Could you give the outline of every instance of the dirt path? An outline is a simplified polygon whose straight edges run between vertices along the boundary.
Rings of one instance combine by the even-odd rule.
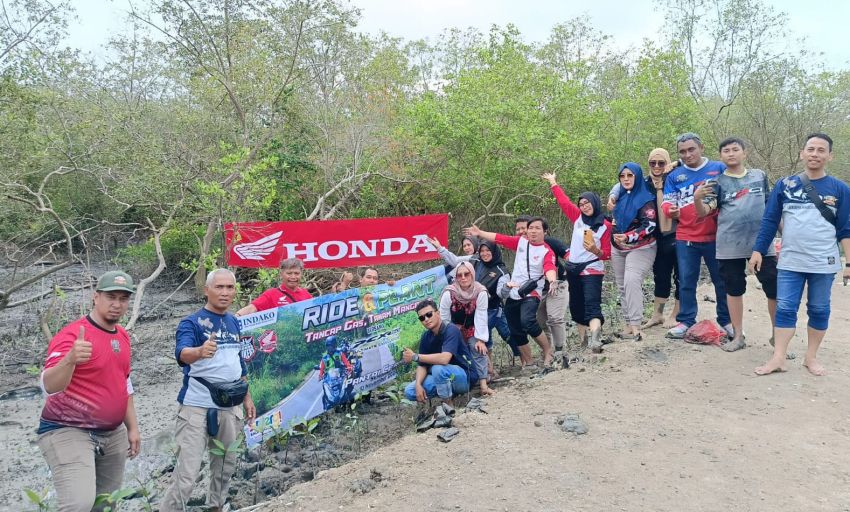
[[[820,354],[830,374],[824,378],[811,377],[800,365],[804,346],[799,335],[791,346],[801,357],[789,363],[788,373],[758,378],[751,371],[769,355],[765,298],[753,286],[746,300],[749,348],[729,355],[714,347],[694,346],[662,339],[663,329],[650,330],[647,342],[608,345],[601,359],[534,379],[521,379],[488,401],[489,414],[467,413],[455,420],[462,433],[448,445],[437,441],[435,432],[408,435],[352,463],[319,473],[314,481],[297,485],[278,498],[255,509],[264,511],[397,510],[415,509],[456,511],[593,510],[659,511],[706,510],[807,510],[850,511],[850,463],[844,455],[850,451],[850,411],[848,400],[850,347],[843,343],[850,328],[850,290],[838,284],[834,287],[832,324]],[[146,338],[168,340],[140,346],[134,355],[134,368],[141,369],[137,385],[137,404],[143,436],[143,456],[128,466],[128,475],[144,476],[164,463],[161,454],[168,452],[179,376],[167,350],[177,317],[150,326]],[[22,488],[49,489],[49,474],[35,443],[34,427],[43,401],[35,399],[0,402],[0,512],[34,509],[22,500]],[[579,413],[590,429],[582,437],[562,432],[553,420],[566,412]],[[377,414],[360,416],[369,429],[387,429]],[[702,317],[712,316],[714,304],[700,302]],[[24,376],[18,385],[35,384],[35,378]],[[373,468],[382,476],[370,480]],[[701,290],[698,296],[711,295],[710,290]]]
[[[751,280],[746,325],[750,348],[729,355],[714,347],[693,346],[663,339],[661,328],[652,329],[646,342],[608,345],[601,360],[507,387],[488,403],[489,414],[465,413],[456,422],[462,433],[449,444],[440,443],[433,432],[410,435],[353,463],[317,474],[316,480],[294,487],[281,497],[258,508],[263,511],[303,510],[313,512],[336,510],[460,510],[467,511],[574,510],[675,511],[754,510],[850,510],[850,411],[848,398],[850,347],[844,342],[850,326],[850,289],[834,286],[832,323],[820,355],[830,374],[824,378],[813,378],[800,365],[804,347],[801,335],[792,342],[792,350],[800,354],[785,374],[756,378],[751,371],[769,356],[769,330],[763,297]],[[590,429],[583,437],[562,432],[553,419],[564,412],[578,412]],[[367,493],[352,491],[352,485],[362,488],[373,469],[382,474]],[[701,318],[713,315],[713,304],[700,302]]]

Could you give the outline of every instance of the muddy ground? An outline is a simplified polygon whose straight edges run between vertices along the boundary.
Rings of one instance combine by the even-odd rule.
[[[817,379],[800,367],[804,336],[798,335],[791,346],[801,357],[788,363],[788,373],[756,378],[751,369],[767,358],[769,332],[763,295],[752,286],[746,298],[748,349],[729,355],[714,347],[688,345],[663,339],[663,329],[653,328],[644,342],[607,344],[604,354],[548,375],[518,376],[507,366],[502,374],[517,377],[500,385],[497,396],[487,400],[487,414],[465,413],[455,418],[461,434],[448,444],[438,442],[435,430],[415,435],[412,420],[419,409],[399,406],[386,396],[376,395],[372,404],[358,404],[356,425],[347,410],[324,416],[314,436],[302,436],[241,457],[232,493],[233,507],[260,510],[539,510],[850,510],[850,464],[844,456],[850,446],[850,410],[846,396],[850,350],[843,342],[850,327],[850,289],[834,286],[832,324],[820,354],[831,374]],[[134,385],[143,438],[142,455],[128,465],[126,486],[146,486],[154,503],[170,480],[173,421],[181,376],[171,353],[173,330],[180,318],[201,304],[187,292],[163,309],[160,318],[140,324],[134,344]],[[50,493],[49,473],[35,443],[35,428],[42,401],[36,397],[0,401],[0,511],[35,510],[23,497],[23,487]],[[0,393],[38,385],[25,360],[44,347],[34,326],[35,307],[0,314],[0,342],[4,351]],[[554,420],[566,413],[578,413],[590,431],[584,435],[563,432]],[[199,511],[207,481],[198,482],[191,510]],[[123,510],[139,510],[147,499],[137,496]],[[701,301],[701,317],[713,316],[713,304]],[[165,287],[149,295],[153,304],[171,290]],[[68,304],[67,315],[76,315],[81,305]],[[254,509],[253,502],[273,498]],[[711,295],[707,287],[698,296]]]
[[[231,503],[236,508],[245,507],[278,495],[295,484],[310,480],[318,471],[343,464],[396,439],[408,431],[416,408],[402,407],[388,396],[376,394],[370,403],[359,403],[354,410],[347,409],[325,415],[311,435],[294,435],[291,440],[282,439],[259,452],[241,454],[237,473],[231,491]],[[46,300],[0,312],[0,450],[4,454],[0,463],[0,512],[35,510],[36,506],[25,497],[24,488],[31,489],[49,499],[53,497],[48,469],[36,445],[35,431],[43,401],[38,388],[38,367],[43,361],[46,345],[38,325],[39,316],[51,302]],[[182,374],[173,357],[174,332],[180,318],[202,306],[202,300],[187,287],[158,308],[154,317],[141,321],[133,334],[133,378],[136,405],[143,441],[140,456],[128,463],[124,487],[145,489],[149,496],[138,495],[124,504],[120,510],[140,510],[150,500],[155,511],[157,500],[169,485],[174,462],[174,420],[177,408],[176,397],[182,382]],[[85,311],[90,290],[67,291],[53,306],[51,327],[62,325]],[[143,310],[150,310],[169,296],[179,282],[164,281],[146,292]],[[60,272],[57,282],[72,289],[91,281],[91,277],[79,267]],[[201,510],[208,481],[204,470],[188,511]],[[38,293],[42,285],[37,284],[19,294],[25,297]],[[94,268],[95,275],[106,269]]]

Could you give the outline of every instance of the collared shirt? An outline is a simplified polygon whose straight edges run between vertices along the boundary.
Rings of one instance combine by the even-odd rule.
[[[291,304],[296,302],[313,299],[312,295],[305,289],[300,287],[293,290],[284,286],[280,286],[275,288],[271,288],[265,291],[250,303],[256,307],[258,312],[275,308]]]

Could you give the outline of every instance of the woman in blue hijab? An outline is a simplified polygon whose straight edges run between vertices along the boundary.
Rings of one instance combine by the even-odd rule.
[[[642,285],[645,277],[651,269],[656,255],[656,239],[654,234],[658,222],[656,194],[648,189],[640,164],[629,162],[619,167],[618,178],[622,190],[613,212],[613,221],[611,260],[620,297],[621,310],[625,325],[621,338],[637,341],[643,338],[640,329],[644,310]]]

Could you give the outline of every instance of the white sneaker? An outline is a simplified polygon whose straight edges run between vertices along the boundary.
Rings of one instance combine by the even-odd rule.
[[[668,331],[666,335],[667,338],[678,339],[683,339],[686,333],[689,328],[689,326],[683,323],[679,323]]]

